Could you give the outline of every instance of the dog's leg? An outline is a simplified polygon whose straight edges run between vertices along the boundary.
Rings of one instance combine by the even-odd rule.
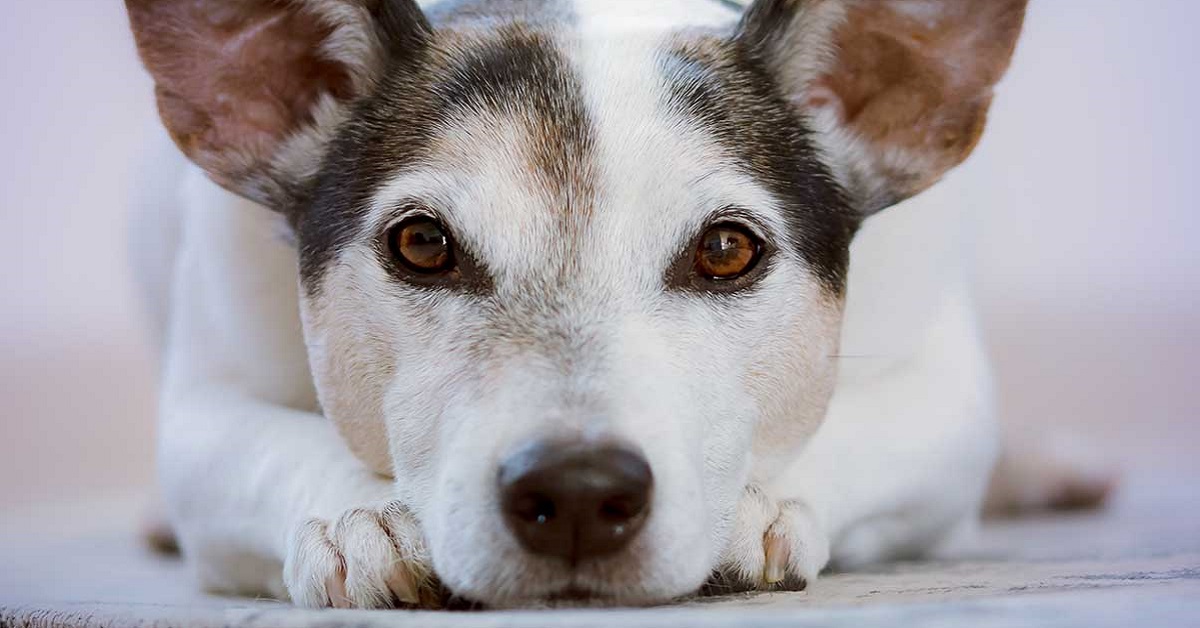
[[[985,512],[990,515],[1013,515],[1048,510],[1077,510],[1097,507],[1105,503],[1116,486],[1119,473],[1114,465],[1101,459],[1096,452],[1063,434],[1051,431],[1044,426],[1013,426],[1005,423],[1001,455],[988,490]]]
[[[852,373],[842,379],[831,406],[828,418],[795,466],[775,481],[771,488],[779,494],[797,497],[811,504],[830,540],[832,561],[844,566],[920,555],[942,543],[967,520],[976,519],[998,448],[990,371],[966,289],[951,283],[943,293],[938,311],[925,328],[924,339],[916,353],[877,374],[856,380]]]
[[[161,399],[160,470],[168,513],[186,558],[196,567],[206,588],[228,592],[286,595],[303,605],[373,607],[420,602],[423,586],[429,582],[428,556],[418,527],[403,506],[392,502],[392,482],[371,472],[355,458],[333,426],[318,414],[300,329],[294,251],[281,239],[272,214],[220,191],[196,173],[188,180],[183,243],[175,273],[172,312]]]
[[[856,378],[851,371],[840,382],[826,420],[794,465],[760,488],[749,489],[740,509],[740,525],[722,573],[754,578],[755,588],[794,587],[816,575],[830,559],[843,566],[918,555],[933,548],[977,516],[997,450],[988,367],[967,298],[960,292],[949,289],[918,353],[865,377]]]
[[[165,413],[162,432],[163,477],[171,516],[186,556],[195,564],[207,588],[229,592],[283,595],[283,584],[295,603],[307,606],[337,606],[375,608],[432,601],[428,553],[417,524],[403,506],[391,500],[391,482],[372,473],[354,458],[330,424],[319,416],[261,402],[229,389],[201,386],[170,400]]]

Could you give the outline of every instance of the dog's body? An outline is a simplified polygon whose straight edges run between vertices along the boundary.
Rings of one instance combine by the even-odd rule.
[[[491,84],[483,95],[469,94],[470,83],[438,88],[470,100],[471,115],[433,127],[422,158],[379,157],[386,115],[368,105],[349,114],[324,101],[313,125],[272,150],[270,175],[254,180],[256,143],[231,160],[208,149],[213,137],[183,131],[170,94],[159,99],[172,134],[203,170],[164,158],[151,177],[175,182],[144,197],[138,223],[144,283],[160,303],[165,334],[160,467],[170,518],[186,554],[209,589],[286,596],[306,605],[383,606],[431,602],[433,575],[459,596],[501,606],[580,596],[619,604],[666,600],[696,590],[714,570],[730,588],[799,587],[831,562],[848,565],[925,554],[976,523],[998,447],[989,376],[959,250],[962,208],[916,203],[858,220],[921,189],[970,152],[983,120],[940,130],[953,157],[918,154],[927,145],[890,146],[886,157],[872,158],[868,130],[840,131],[827,94],[804,93],[807,124],[817,130],[807,157],[778,157],[810,171],[801,189],[776,188],[774,165],[724,169],[734,158],[713,142],[699,131],[738,116],[704,99],[705,80],[745,90],[758,121],[774,115],[735,68],[705,64],[725,53],[707,32],[749,37],[771,20],[794,20],[801,35],[782,48],[812,46],[812,57],[780,73],[813,75],[833,52],[818,30],[858,19],[853,2],[761,2],[745,20],[715,0],[579,1],[452,3],[428,10],[430,25],[414,35],[392,25],[396,42],[443,32],[442,56],[469,48],[479,22],[506,35],[475,68]],[[497,515],[496,468],[530,442],[631,443],[655,475],[651,513],[630,547],[593,560],[548,558]],[[488,268],[477,284],[425,286],[406,274],[394,289],[374,250],[322,219],[297,214],[306,202],[328,207],[360,183],[336,182],[331,170],[366,161],[377,174],[354,208],[382,224],[404,224],[418,198],[470,244],[459,254]],[[679,246],[717,210],[766,234],[759,283],[709,298],[695,281],[677,290],[654,284]],[[1024,2],[1007,2],[991,17],[996,42],[974,98],[986,104],[1014,43]],[[568,99],[552,93],[529,110],[493,104],[561,80],[540,46],[551,40],[572,68]],[[825,197],[846,199],[818,234],[770,240],[792,228],[789,204],[816,205]],[[131,1],[135,30],[160,87],[171,80],[148,34],[156,3]],[[684,108],[701,108],[699,127],[662,113],[662,73],[685,80]],[[939,2],[896,2],[895,17],[952,27]],[[542,68],[534,83],[512,86],[501,61]],[[375,11],[371,2],[304,0],[313,7]],[[591,121],[587,137],[554,126],[581,114]],[[533,117],[531,155],[517,153],[527,115]],[[767,57],[784,35],[775,33],[754,48]],[[295,170],[319,181],[297,194]],[[837,254],[856,230],[847,268]],[[616,260],[652,269],[630,277]],[[566,264],[543,277],[525,269]],[[342,53],[370,42],[343,38]],[[380,20],[406,20],[400,7]]]

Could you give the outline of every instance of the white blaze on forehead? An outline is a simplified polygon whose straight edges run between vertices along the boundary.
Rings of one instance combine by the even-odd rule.
[[[399,174],[376,193],[370,224],[377,227],[392,220],[407,200],[425,202],[446,221],[459,242],[473,251],[502,284],[505,277],[520,281],[555,270],[571,258],[587,260],[573,269],[577,295],[583,287],[618,287],[622,293],[635,286],[651,292],[659,290],[668,265],[712,213],[730,206],[753,212],[772,233],[785,234],[787,226],[774,198],[735,163],[730,156],[699,124],[667,108],[668,86],[663,76],[663,58],[669,49],[672,30],[591,34],[589,16],[583,15],[580,37],[562,39],[559,46],[577,82],[589,138],[586,175],[595,195],[569,211],[582,216],[583,231],[563,230],[564,223],[579,218],[567,213],[557,192],[538,171],[528,122],[492,112],[474,111],[447,122],[420,165]]]
[[[599,33],[593,26],[619,19],[602,10],[595,14],[579,15],[581,36],[567,53],[582,84],[585,106],[592,124],[596,198],[592,232],[601,236],[592,240],[592,245],[608,247],[597,259],[635,261],[654,271],[646,277],[659,281],[672,259],[714,213],[730,207],[752,213],[774,234],[786,233],[786,222],[779,204],[766,188],[755,181],[699,120],[691,119],[669,106],[670,87],[663,71],[678,29],[660,30],[638,29]],[[699,7],[718,6],[717,16],[729,23],[731,12],[712,2],[695,2]],[[580,6],[600,9],[605,4],[587,1]]]
[[[663,73],[676,31],[653,32],[641,30],[590,36],[585,15],[580,42],[569,54],[579,74],[593,127],[596,168],[596,210],[591,232],[601,235],[594,245],[608,247],[609,254],[589,257],[598,260],[635,260],[655,270],[657,280],[685,244],[699,233],[712,213],[733,206],[755,217],[778,242],[777,255],[791,257],[795,265],[783,264],[761,283],[754,296],[741,297],[736,312],[738,326],[725,325],[724,311],[706,301],[683,297],[683,309],[668,308],[677,318],[668,325],[694,338],[709,338],[705,349],[717,352],[703,358],[730,366],[725,376],[706,379],[706,386],[728,397],[748,393],[758,401],[760,452],[766,459],[806,437],[820,420],[829,388],[828,355],[836,350],[838,307],[827,298],[812,271],[793,272],[806,264],[784,243],[788,229],[785,208],[701,122],[668,106],[670,87]],[[759,345],[761,362],[749,367],[746,356],[736,349]],[[675,383],[695,396],[695,371]],[[731,373],[754,372],[745,390]],[[689,364],[702,358],[692,353],[683,362]]]

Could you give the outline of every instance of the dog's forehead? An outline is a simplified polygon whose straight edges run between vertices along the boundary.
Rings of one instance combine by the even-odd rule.
[[[690,25],[717,26],[730,23],[737,19],[739,10],[746,4],[744,0],[593,0],[439,0],[425,3],[434,21],[460,21],[473,19],[488,23],[515,17],[526,22],[546,24],[558,28],[572,28],[577,31],[593,33],[615,28],[626,32],[632,29],[651,30],[669,30]]]
[[[372,198],[372,224],[381,224],[414,200],[440,214],[458,236],[497,276],[562,272],[566,266],[608,277],[628,276],[630,267],[645,269],[652,279],[704,219],[725,207],[749,208],[764,221],[781,223],[781,213],[766,190],[738,167],[708,129],[672,103],[667,42],[656,37],[632,36],[590,40],[546,40],[535,64],[542,64],[522,86],[489,85],[486,101],[465,107],[448,117],[417,164],[401,168]]]
[[[442,22],[436,46],[398,63],[379,93],[335,145],[301,239],[305,247],[303,270],[308,282],[340,246],[375,229],[412,201],[428,205],[446,220],[464,245],[473,250],[489,269],[501,275],[586,269],[600,276],[623,276],[630,267],[648,269],[641,277],[651,281],[703,220],[724,207],[742,207],[791,239],[822,238],[829,225],[799,225],[785,205],[836,205],[836,193],[799,195],[787,181],[824,176],[813,152],[794,144],[802,132],[771,92],[765,73],[748,72],[728,38],[737,15],[714,0],[628,1],[509,0],[504,20],[497,21],[493,3],[452,1],[432,13]],[[814,253],[816,273],[839,279],[838,249],[846,243],[797,241],[799,250]],[[752,109],[754,120],[736,110],[741,107]],[[745,85],[761,79],[758,91]]]

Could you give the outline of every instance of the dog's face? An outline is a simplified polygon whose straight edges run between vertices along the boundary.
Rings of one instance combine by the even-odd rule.
[[[143,54],[159,82],[163,117],[185,151],[226,186],[277,208],[290,220],[299,246],[305,330],[322,405],[363,461],[396,478],[397,491],[423,524],[438,576],[459,595],[494,604],[517,604],[576,592],[627,603],[663,600],[695,590],[718,562],[744,487],[771,475],[818,428],[832,390],[849,241],[864,216],[924,188],[969,152],[1020,22],[1021,2],[986,2],[983,16],[964,13],[957,2],[759,2],[739,24],[710,0],[696,0],[690,28],[649,28],[650,18],[685,14],[689,7],[590,2],[450,3],[426,14],[406,0],[306,0],[289,3],[175,2],[129,2]],[[224,65],[204,76],[182,70],[172,57],[186,53],[187,42],[205,42]],[[966,57],[938,69],[926,56],[953,47]],[[976,42],[985,28],[1009,39],[995,50]],[[612,14],[639,11],[638,19],[614,24]],[[888,111],[870,113],[880,98],[897,100]],[[905,39],[921,29],[946,41]],[[885,82],[867,69],[890,64]]]
[[[380,431],[359,447],[386,456],[404,500],[424,523],[438,572],[455,592],[492,601],[542,597],[571,587],[630,600],[666,598],[698,587],[716,560],[755,459],[751,452],[756,430],[777,450],[792,449],[817,427],[831,388],[846,248],[856,220],[795,119],[755,83],[756,67],[739,64],[736,51],[716,38],[667,42],[635,38],[589,43],[510,26],[432,48],[403,74],[405,89],[384,89],[351,123],[332,151],[333,169],[299,222],[314,373],[331,417],[377,417]],[[620,446],[643,458],[653,476],[645,525],[624,551],[568,569],[561,556],[530,553],[506,525],[499,474],[509,461],[540,443],[552,448]],[[429,122],[398,137],[392,130],[415,118]],[[354,163],[381,165],[366,182]],[[345,188],[364,190],[346,205]],[[776,132],[797,140],[781,147]],[[755,117],[737,110],[756,106]]]

